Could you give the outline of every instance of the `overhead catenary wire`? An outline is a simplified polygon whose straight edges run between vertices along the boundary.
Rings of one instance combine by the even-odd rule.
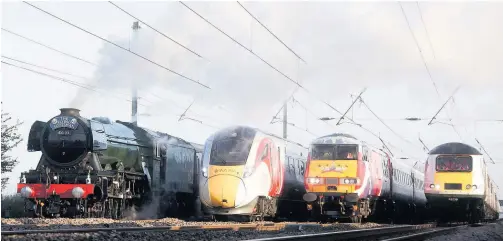
[[[195,55],[199,57],[200,58],[207,60],[207,59],[203,57],[199,54],[193,50],[190,49],[172,38],[168,36],[162,32],[153,27],[147,23],[143,21],[137,17],[133,15],[124,9],[120,7],[116,4],[111,1],[108,2],[126,14],[153,30],[159,34],[163,36],[176,44],[181,47]]]
[[[26,4],[48,15],[65,23],[82,31],[114,46],[132,54],[142,59],[170,72],[194,83],[208,89],[212,89],[210,87],[196,80],[182,74],[162,65],[139,54],[121,46],[113,42],[95,34],[87,30],[72,23],[57,16],[32,4],[25,1],[22,1]]]
[[[197,12],[184,3],[184,2],[180,1],[181,4],[200,18],[217,30],[226,36],[234,42],[252,54],[263,62],[278,73],[292,82],[298,86],[302,88],[302,86],[296,81],[278,69],[258,55],[235,39],[216,26]]]
[[[312,93],[308,90],[297,81],[294,80],[270,64],[262,58],[249,49],[219,28],[190,7],[186,4],[184,2],[180,1],[181,4],[200,18],[218,31],[223,34],[237,44],[255,56],[265,63],[270,67],[296,85],[304,90],[306,93],[310,94]],[[334,107],[325,101],[318,97],[316,98],[328,106],[333,110],[342,115],[342,113]],[[360,124],[356,123],[352,118],[347,117],[346,119],[350,120],[350,121],[376,136],[376,134],[365,128]],[[310,112],[307,108],[297,101],[297,103],[303,107],[307,111],[312,115],[318,118],[314,113]],[[324,121],[328,125],[336,129],[335,127]],[[378,138],[383,140],[380,137]]]
[[[336,125],[340,125],[341,121],[344,119],[347,114],[352,108],[355,103],[360,99],[361,101],[361,96],[366,90],[366,88],[364,88],[357,97],[353,100],[351,104],[344,114],[340,117]]]
[[[430,48],[432,52],[433,57],[436,58],[435,52],[432,44],[431,39],[428,32],[427,27],[424,21],[422,11],[420,5],[418,1],[416,1],[416,4],[419,12],[420,18],[426,34]]]
[[[480,146],[485,153],[489,158],[494,165],[495,163],[495,162],[489,154],[484,147],[476,137],[475,139],[476,141]]]
[[[441,96],[437,86],[433,78],[425,58],[418,41],[415,36],[407,16],[401,2],[399,1],[398,3],[401,9],[402,13],[404,17],[410,33],[419,52],[421,59],[426,70],[430,80],[434,87],[437,94],[438,98],[441,98]],[[452,121],[452,119],[447,111],[447,114],[449,118],[452,125],[451,125],[453,129],[456,133],[461,140],[462,138],[459,132],[456,128]]]
[[[200,18],[218,31],[223,34],[241,47],[243,48],[252,54],[266,64],[271,68],[280,74],[299,87],[303,89],[306,93],[310,94],[312,93],[308,90],[298,82],[294,80],[288,76],[256,54],[250,49],[246,47],[238,41],[232,37],[205,18],[200,14],[191,8],[186,4],[184,2],[180,1],[181,4],[189,10]],[[318,100],[328,106],[333,110],[342,115],[342,112],[341,112],[327,102],[316,96]],[[355,122],[350,118],[346,118],[349,120],[354,123],[358,125],[359,124]]]
[[[104,91],[98,90],[99,89],[89,87],[84,84],[80,83],[60,77],[35,70],[27,68],[10,63],[3,61],[1,61],[1,63],[20,69],[24,70],[44,76],[64,82],[84,89],[95,92],[99,93],[106,94],[105,96],[113,97],[117,98],[121,100],[125,100],[129,102],[133,101],[132,100],[126,99],[121,98],[110,94]],[[146,106],[140,103],[138,104],[141,105]]]
[[[85,77],[66,72],[54,69],[31,63],[10,57],[2,55],[2,57],[11,61],[13,61],[27,65],[50,71],[57,73],[66,75],[70,76],[87,80],[92,80],[89,78]],[[76,82],[82,85],[86,86],[90,88],[99,88],[98,86],[82,83]],[[152,104],[153,102],[143,97],[138,97],[141,99]],[[117,91],[117,93],[121,95],[128,96],[127,94]]]
[[[34,40],[19,34],[12,31],[6,29],[2,27],[1,29],[6,32],[18,37],[24,39],[28,41],[39,45],[54,51],[64,55],[75,59],[88,64],[95,66],[97,66],[98,65],[94,63],[89,61],[75,56],[64,52],[60,50],[54,48],[47,45]]]
[[[81,76],[66,72],[54,69],[31,63],[17,59],[3,55],[0,56],[2,57],[9,60],[21,63],[39,68],[62,74],[78,78],[89,80],[89,78]]]
[[[35,70],[27,68],[10,63],[3,61],[0,62],[9,66],[10,66],[27,71],[44,76],[50,78],[61,81],[65,83],[73,85],[90,91],[102,94],[104,94],[104,96],[111,97],[115,98],[119,100],[124,100],[128,102],[132,102],[132,100],[123,98],[113,95],[112,95],[108,92],[104,90],[103,91],[92,86],[84,84],[64,78],[57,76],[45,73]],[[216,129],[220,128],[212,125],[210,125],[201,121],[193,119],[193,118],[186,117],[183,119],[187,119],[192,120],[201,124],[212,128]],[[137,97],[141,100],[146,101],[145,99],[139,96]],[[141,103],[137,103],[140,104],[138,105],[145,106],[145,105]],[[172,115],[176,116],[176,114],[169,114]]]
[[[420,46],[414,34],[411,26],[410,25],[408,18],[402,5],[400,1],[398,3],[401,9],[403,15],[405,19],[410,33],[420,54],[421,59],[425,67],[429,77],[436,91],[438,96],[440,96],[440,93],[436,84],[433,79],[429,68],[427,64]]]
[[[294,51],[288,46],[278,37],[264,24],[257,18],[245,7],[238,1],[236,2],[254,19],[265,29],[274,37],[284,46],[299,59],[303,62],[305,63],[307,62]]]
[[[406,139],[402,136],[399,134],[394,130],[379,117],[369,106],[363,99],[363,98],[360,97],[360,101],[374,117],[378,119],[381,124],[382,124],[390,131],[396,136],[402,140],[410,144],[414,144],[412,142]]]

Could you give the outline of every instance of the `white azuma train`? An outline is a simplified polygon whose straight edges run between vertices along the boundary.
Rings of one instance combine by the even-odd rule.
[[[434,217],[440,221],[461,221],[478,222],[482,220],[493,220],[498,219],[499,213],[499,203],[496,195],[497,191],[497,187],[488,174],[488,169],[483,156],[478,150],[471,146],[461,143],[452,142],[440,145],[430,151],[425,168],[425,193],[432,210]]]
[[[306,162],[306,158],[302,154],[302,148],[283,139],[263,132],[253,128],[242,126],[224,128],[209,137],[205,144],[202,161],[202,171],[199,186],[200,197],[204,212],[212,215],[217,220],[225,220],[230,216],[244,218],[248,220],[258,220],[270,217],[303,218],[308,216],[302,197],[305,192],[303,180]],[[297,150],[294,155],[292,150]]]

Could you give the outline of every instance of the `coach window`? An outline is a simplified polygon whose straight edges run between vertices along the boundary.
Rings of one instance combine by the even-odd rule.
[[[304,175],[305,169],[305,164],[302,160],[298,160],[299,162],[299,173],[300,175]]]
[[[294,158],[289,156],[288,158],[289,162],[288,160],[289,171],[290,173],[295,175],[295,167],[294,160],[295,162]]]

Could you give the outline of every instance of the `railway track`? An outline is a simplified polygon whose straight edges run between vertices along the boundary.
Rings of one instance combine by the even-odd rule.
[[[45,234],[56,233],[60,234],[69,233],[83,233],[106,232],[128,232],[151,231],[179,231],[202,230],[231,230],[236,231],[247,230],[270,231],[276,231],[284,229],[290,224],[276,224],[273,223],[269,224],[245,224],[225,225],[221,225],[177,226],[162,226],[140,227],[126,227],[96,228],[76,228],[54,229],[43,229],[2,231],[1,235],[3,236],[37,234]],[[301,224],[304,226],[310,224]]]
[[[6,231],[2,231],[2,237],[9,236],[13,236],[11,238],[35,235],[66,234],[100,233],[107,236],[127,232],[133,233],[148,232],[146,233],[188,231],[205,231],[281,231],[282,235],[289,233],[289,236],[281,236],[252,239],[243,238],[239,240],[256,241],[286,241],[291,240],[314,241],[337,240],[385,240],[389,241],[404,240],[424,240],[425,238],[446,233],[467,225],[463,224],[452,224],[445,226],[439,226],[435,223],[416,225],[395,225],[387,227],[363,228],[356,228],[352,230],[338,231],[329,231],[331,226],[335,226],[339,224],[296,223],[272,223],[258,224],[250,223],[248,224],[210,225],[176,226],[161,226],[139,227],[114,227],[80,228],[48,229],[31,229]],[[303,233],[295,234],[301,231],[310,232],[307,234]],[[315,228],[312,230],[308,229]]]
[[[358,240],[379,240],[383,241],[416,240],[423,240],[434,235],[440,235],[454,230],[464,225],[449,227],[437,227],[436,224],[425,224],[421,225],[404,225],[389,227],[364,229],[345,231],[330,232],[322,233],[299,235],[286,236],[266,238],[250,239],[245,241],[292,241],[296,240],[309,241]]]

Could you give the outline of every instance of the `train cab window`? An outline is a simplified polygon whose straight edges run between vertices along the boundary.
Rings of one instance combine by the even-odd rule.
[[[465,156],[445,155],[441,155],[443,156],[438,156],[436,160],[436,171],[439,172],[470,172],[472,171],[472,167],[473,161],[471,156]]]
[[[226,137],[219,139],[215,139],[212,145],[210,155],[210,164],[215,165],[231,166],[236,165],[243,165],[246,163],[251,147],[252,143],[252,139],[246,139],[243,137],[239,136],[237,137]]]
[[[358,145],[354,144],[321,144],[317,145],[312,145],[312,160],[357,160],[358,156]]]
[[[335,160],[334,151],[335,148],[334,145],[313,145],[312,150],[312,160]]]
[[[336,145],[336,158],[340,160],[357,160],[358,158],[358,145],[350,144],[343,144],[339,145]]]

